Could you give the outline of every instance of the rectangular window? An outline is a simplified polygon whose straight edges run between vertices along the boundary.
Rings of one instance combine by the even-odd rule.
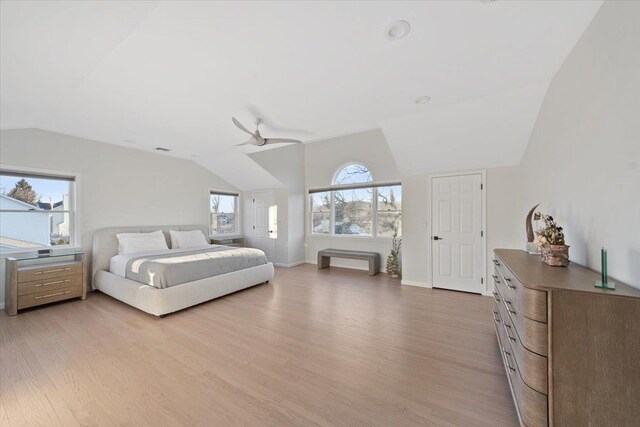
[[[401,236],[401,221],[402,213],[401,209],[402,195],[402,189],[401,185],[392,185],[394,186],[377,187],[377,205],[376,209],[377,225],[377,236],[392,237],[397,230],[398,236]]]
[[[11,252],[71,244],[75,242],[74,229],[74,220],[75,178],[70,176],[53,176],[5,170],[0,170],[0,252]]]
[[[309,198],[311,233],[324,235],[392,237],[396,231],[401,237],[402,229],[402,186],[398,183],[383,185],[377,185],[372,183],[371,186],[353,185],[344,185],[310,190]]]
[[[311,225],[312,233],[317,234],[330,234],[331,208],[331,192],[318,192],[310,195]]]
[[[373,188],[359,188],[355,189],[343,190],[334,192],[335,204],[335,235],[349,235],[368,236],[372,235],[373,225]]]
[[[211,231],[211,236],[220,235],[232,235],[239,234],[239,224],[238,205],[239,195],[236,193],[212,192],[210,194],[210,209]]]

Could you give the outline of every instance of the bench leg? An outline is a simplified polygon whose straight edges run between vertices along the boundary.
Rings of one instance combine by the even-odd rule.
[[[381,259],[378,258],[374,259],[370,259],[369,262],[369,275],[372,276],[377,275],[380,271],[380,260]]]
[[[330,267],[330,258],[331,257],[327,256],[318,255],[318,261],[317,266],[318,264],[318,269],[322,269]]]

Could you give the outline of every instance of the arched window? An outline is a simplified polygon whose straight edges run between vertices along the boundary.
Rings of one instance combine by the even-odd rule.
[[[402,191],[400,182],[374,182],[374,176],[370,170],[365,164],[358,162],[351,162],[338,169],[334,176],[330,187],[323,187],[309,190],[309,199],[311,234],[383,237],[391,237],[396,233],[401,236],[401,209]]]
[[[361,163],[349,163],[338,170],[334,177],[332,184],[335,185],[343,185],[365,183],[374,181],[373,175],[367,166]]]

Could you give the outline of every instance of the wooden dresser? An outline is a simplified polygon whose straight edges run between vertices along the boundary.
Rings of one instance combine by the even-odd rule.
[[[600,277],[598,273],[574,264],[566,268],[546,266],[537,255],[530,255],[520,250],[498,249],[494,255],[495,308],[493,313],[500,349],[521,425],[529,427],[550,426],[640,426],[640,290],[618,283],[615,291],[598,289],[593,286]]]
[[[41,258],[36,257],[6,258],[5,309],[9,315],[16,315],[22,309],[74,298],[86,299],[86,284],[85,277],[86,265],[84,253],[63,253]]]

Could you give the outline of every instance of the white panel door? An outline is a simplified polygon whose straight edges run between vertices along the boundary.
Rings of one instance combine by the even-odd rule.
[[[455,176],[437,177],[432,179],[432,260],[433,282],[434,287],[477,293],[482,293],[484,289],[482,277],[482,244],[483,240],[482,225],[482,204],[481,189],[482,179],[480,174],[470,174]]]
[[[274,229],[277,225],[277,208],[275,202],[275,191],[261,191],[253,193],[253,234],[252,245],[256,248],[264,251],[268,260],[274,263],[275,257],[275,245],[278,232]]]

